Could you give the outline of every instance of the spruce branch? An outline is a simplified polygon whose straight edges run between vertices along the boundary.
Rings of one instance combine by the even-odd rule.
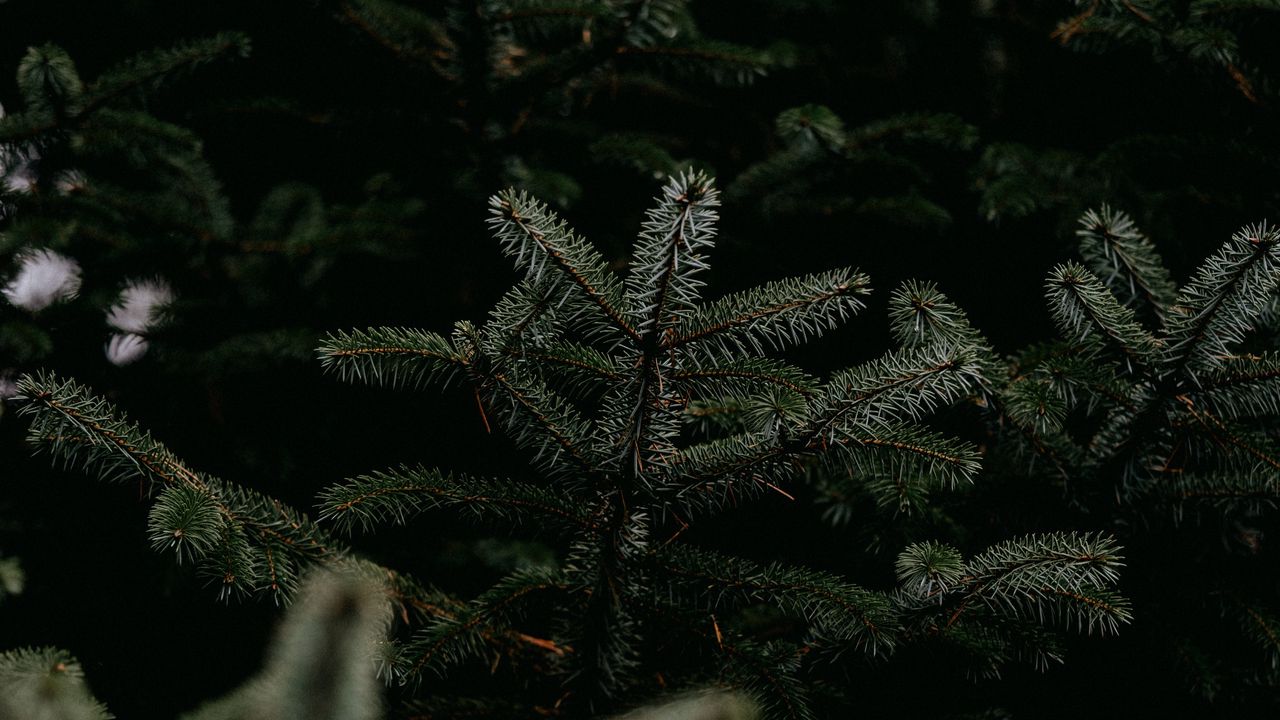
[[[63,49],[51,44],[30,48],[19,63],[17,73],[17,83],[27,110],[44,123],[53,124],[63,116],[75,114],[80,111],[82,105],[83,83],[70,56]]]
[[[1190,396],[1181,395],[1177,398],[1185,413],[1191,417],[1190,428],[1203,434],[1229,467],[1232,461],[1243,462],[1244,469],[1255,468],[1280,472],[1280,445],[1268,435],[1220,418],[1209,409],[1197,406]]]
[[[83,668],[77,660],[65,651],[54,648],[26,648],[0,653],[0,717],[58,720],[108,720],[115,717],[93,697],[84,680]]]
[[[814,633],[825,641],[849,645],[872,655],[892,652],[899,623],[892,603],[887,596],[862,588],[831,574],[777,564],[763,565],[686,545],[672,545],[654,551],[653,561],[681,584],[700,595],[711,609],[721,609],[744,603],[765,603],[802,616],[809,622]]]
[[[707,266],[706,254],[713,244],[719,199],[711,178],[701,172],[675,176],[664,188],[654,207],[649,210],[642,228],[626,282],[625,303],[629,322],[644,338],[644,342],[652,346],[679,325],[696,307],[703,283],[696,278]]]
[[[492,647],[488,637],[509,632],[512,624],[527,610],[527,604],[542,594],[565,591],[570,589],[559,571],[548,568],[532,567],[519,570],[507,576],[455,614],[439,617],[396,648],[391,670],[401,683],[418,682],[427,671],[442,675],[446,668],[499,649]],[[563,654],[564,650],[551,645],[547,652]]]
[[[575,342],[553,342],[545,347],[519,350],[505,350],[510,359],[523,367],[541,368],[544,381],[563,387],[570,395],[582,395],[601,392],[626,379],[625,373],[613,357],[601,351],[584,344]]]
[[[689,358],[688,369],[678,369],[670,375],[671,380],[687,388],[692,397],[700,398],[719,397],[726,394],[744,396],[770,388],[777,388],[808,398],[816,394],[819,388],[817,380],[800,369],[781,361],[765,358],[751,357],[728,361],[705,361],[698,355]]]
[[[521,369],[514,368],[506,371],[497,370],[477,378],[477,387],[485,408],[495,411],[509,435],[516,444],[533,452],[533,462],[551,476],[574,472],[595,477],[605,461],[594,443],[593,427],[577,408],[536,378],[523,376]]]
[[[168,49],[145,52],[103,72],[86,89],[86,105],[89,109],[106,104],[131,92],[148,92],[202,66],[223,58],[246,58],[250,52],[250,42],[248,36],[241,33],[221,33],[210,37],[185,42]]]
[[[1272,417],[1280,414],[1280,354],[1269,352],[1261,354],[1234,355],[1225,359],[1220,368],[1201,380],[1201,386],[1189,394],[1197,403],[1210,409],[1218,416],[1229,419]]]
[[[217,578],[224,597],[233,592],[261,592],[286,600],[295,586],[299,567],[313,563],[337,561],[347,556],[347,549],[334,541],[304,515],[269,497],[190,470],[186,465],[149,434],[120,416],[114,407],[75,382],[61,380],[48,373],[19,379],[20,413],[30,419],[29,442],[49,452],[57,463],[79,467],[108,481],[136,480],[142,487],[164,489],[150,523],[153,542],[159,547],[171,546],[182,556],[206,561],[202,566]],[[226,564],[217,562],[221,557],[237,560]]]
[[[887,422],[918,419],[968,395],[980,388],[983,380],[977,355],[971,350],[943,345],[933,345],[890,352],[883,357],[840,372],[833,376],[820,396],[813,401],[809,420],[802,431],[804,444],[810,448],[837,441],[849,429],[868,429]]]
[[[299,591],[299,600],[291,606],[273,644],[263,672],[232,693],[185,716],[182,720],[249,720],[262,717],[277,720],[379,720],[382,716],[382,705],[374,660],[377,646],[384,641],[391,624],[390,604],[379,590],[379,582],[358,571],[313,571]]]
[[[1088,210],[1079,220],[1078,236],[1080,255],[1093,274],[1105,284],[1123,305],[1148,318],[1163,321],[1176,298],[1177,289],[1153,244],[1138,228],[1128,215],[1103,204],[1100,210]]]
[[[1257,319],[1269,306],[1271,298],[1280,284],[1280,231],[1262,222],[1242,229],[1200,267],[1189,284],[1182,289],[1171,311],[1167,327],[1167,361],[1175,370],[1184,370],[1195,380],[1205,373],[1221,367],[1225,359],[1231,356],[1231,347],[1242,341]]]
[[[902,505],[902,499],[924,489],[936,487],[952,489],[962,483],[972,481],[981,468],[981,454],[972,443],[951,438],[935,431],[904,423],[895,423],[877,427],[873,430],[845,429],[829,443],[833,451],[823,457],[822,464],[836,469],[851,478],[866,479],[881,505]]]
[[[831,329],[865,307],[860,297],[869,295],[869,278],[853,269],[843,269],[787,280],[772,282],[755,289],[730,295],[701,307],[684,322],[677,333],[663,343],[666,348],[705,349],[709,352],[728,353],[761,353],[765,348],[778,349],[802,343]]]
[[[543,203],[517,190],[509,190],[493,197],[490,202],[491,214],[489,225],[507,255],[514,258],[518,269],[524,270],[533,282],[553,277],[577,289],[573,297],[580,297],[593,315],[601,318],[604,324],[601,329],[619,332],[637,342],[641,334],[624,318],[621,285],[608,270],[601,255],[562,221]]]
[[[1132,310],[1120,304],[1111,292],[1093,274],[1075,262],[1069,262],[1055,268],[1050,274],[1047,284],[1047,295],[1051,312],[1063,335],[1072,341],[1099,338],[1120,352],[1129,371],[1152,368],[1159,360],[1160,342],[1138,323]]]
[[[961,346],[985,344],[962,310],[948,299],[933,283],[909,280],[892,292],[889,299],[890,317],[893,333],[900,344],[911,347],[934,345],[946,345]]]
[[[1114,538],[1099,534],[1056,533],[1044,535],[1031,535],[997,544],[967,562],[965,579],[960,591],[963,599],[951,616],[951,623],[976,603],[995,611],[1029,619],[1050,618],[1084,632],[1114,633],[1132,617],[1126,600],[1110,589],[1116,582],[1124,562]]]
[[[460,372],[467,369],[470,360],[448,340],[435,333],[402,328],[372,328],[365,331],[336,332],[327,336],[317,351],[325,369],[336,373],[345,381],[355,381],[394,388],[402,387],[419,388],[436,384],[448,386]]]
[[[1187,509],[1197,513],[1209,507],[1220,512],[1239,509],[1245,513],[1258,513],[1265,509],[1273,509],[1280,504],[1280,478],[1272,469],[1266,467],[1250,471],[1219,470],[1214,472],[1185,472],[1171,473],[1152,489],[1156,497],[1173,505],[1179,518]]]
[[[801,658],[789,644],[779,641],[762,643],[749,640],[725,639],[717,635],[717,645],[722,657],[720,677],[756,700],[769,718],[779,718],[787,720],[815,720],[816,716],[809,697],[810,689],[800,676]]]
[[[434,469],[404,467],[357,477],[339,485],[329,486],[320,496],[321,520],[332,521],[347,532],[358,526],[366,530],[384,522],[402,524],[424,511],[450,508],[482,518],[500,520],[513,525],[526,525],[535,530],[547,522],[574,531],[599,532],[602,528],[600,519],[587,511],[580,500],[560,491],[531,484],[449,475]]]

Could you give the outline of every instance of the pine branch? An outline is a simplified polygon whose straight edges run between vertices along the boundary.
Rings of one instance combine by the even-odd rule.
[[[1223,513],[1236,509],[1253,514],[1280,506],[1280,477],[1271,469],[1264,468],[1252,471],[1182,472],[1172,473],[1154,488],[1157,497],[1173,504],[1179,516],[1187,508],[1197,510],[1207,506]]]
[[[1085,632],[1116,633],[1120,624],[1131,619],[1127,601],[1109,589],[1118,579],[1119,569],[1123,564],[1118,547],[1112,538],[1100,535],[1054,533],[1046,535],[1031,535],[998,544],[971,559],[966,567],[966,576],[960,590],[964,599],[951,615],[951,623],[974,604],[984,605],[994,611],[1032,619],[1049,617]]]
[[[971,324],[966,314],[931,283],[909,280],[891,293],[889,300],[890,321],[895,336],[904,347],[917,348],[930,345],[955,347],[974,354],[982,379],[983,391],[988,401],[996,400],[991,385],[1004,379],[1008,370],[1006,363],[995,351],[989,340]]]
[[[698,593],[712,610],[743,603],[766,603],[805,617],[817,635],[827,641],[850,645],[872,655],[893,651],[899,621],[887,596],[861,588],[833,575],[810,570],[774,564],[762,566],[749,561],[683,545],[669,545],[654,551],[654,563]]]
[[[529,348],[543,348],[562,334],[564,323],[558,308],[561,303],[555,283],[545,278],[539,281],[526,278],[506,293],[489,314],[488,320],[483,327],[484,345],[488,354],[520,353]]]
[[[1137,227],[1129,216],[1104,204],[1099,211],[1089,210],[1080,219],[1076,235],[1080,240],[1079,251],[1089,269],[1106,285],[1122,304],[1147,317],[1163,322],[1176,299],[1177,290],[1154,245]]]
[[[17,84],[27,112],[35,116],[41,124],[35,132],[42,132],[54,126],[60,117],[78,113],[82,107],[83,84],[71,58],[63,49],[50,44],[39,47],[30,47],[17,67]]]
[[[334,14],[339,21],[351,26],[396,58],[412,66],[423,67],[444,78],[449,78],[448,59],[457,49],[443,24],[411,6],[398,2],[388,2],[384,0],[344,0],[337,4]]]
[[[785,494],[781,487],[792,480],[803,466],[804,456],[778,438],[762,434],[742,433],[725,438],[693,445],[681,450],[670,465],[670,471],[681,480],[674,490],[675,499],[686,512],[710,513],[752,498],[769,489]]]
[[[765,75],[771,62],[768,53],[749,47],[721,41],[704,39],[691,39],[685,42],[656,45],[626,45],[617,48],[616,54],[621,57],[640,61],[662,71],[683,75],[692,79],[704,79],[719,84],[749,85],[757,78]]]
[[[66,651],[46,647],[42,648],[26,648],[0,653],[0,717],[63,720],[108,720],[114,716],[92,696],[85,682],[82,666]]]
[[[575,472],[592,478],[598,476],[604,460],[597,451],[595,428],[575,407],[549,388],[540,380],[522,375],[520,370],[513,368],[505,371],[497,370],[477,378],[477,389],[483,401],[483,409],[495,412],[515,444],[534,452],[533,462],[552,477]]]
[[[391,622],[390,606],[378,590],[380,583],[357,572],[329,572],[312,573],[298,593],[299,597],[286,614],[262,672],[229,695],[184,716],[182,720],[251,720],[257,718],[307,718],[317,720],[377,720],[382,717],[381,695],[373,661],[378,643],[383,643]]]
[[[664,187],[655,207],[649,210],[642,228],[626,282],[625,303],[629,324],[635,327],[650,347],[674,329],[695,309],[703,283],[696,278],[707,266],[705,254],[713,245],[719,200],[712,179],[701,173],[674,176]]]
[[[584,239],[576,234],[543,203],[515,190],[509,190],[492,198],[489,225],[508,256],[514,257],[518,268],[524,270],[530,279],[538,281],[545,277],[555,277],[576,289],[575,297],[580,297],[595,317],[600,318],[604,325],[599,329],[616,331],[638,342],[641,334],[624,317],[620,283],[607,269],[599,253]]]
[[[1204,406],[1219,416],[1228,419],[1273,417],[1280,414],[1280,354],[1270,352],[1260,355],[1235,355],[1224,359],[1222,366],[1201,380],[1201,386],[1189,394],[1196,404]]]
[[[29,441],[66,466],[77,465],[107,481],[136,480],[141,486],[165,488],[150,523],[153,541],[158,547],[171,546],[182,556],[201,561],[202,569],[220,583],[223,597],[234,592],[263,592],[286,599],[294,588],[300,565],[342,560],[349,551],[311,523],[305,515],[260,494],[190,470],[176,456],[139,427],[120,417],[115,408],[72,381],[61,381],[54,375],[24,376],[19,382],[20,413],[31,419]]]
[[[420,388],[435,384],[447,386],[469,366],[469,359],[444,337],[430,332],[400,328],[372,328],[365,331],[337,332],[327,336],[317,351],[326,370],[336,372],[343,381],[354,381],[395,388],[403,387]]]
[[[471,602],[459,614],[439,617],[397,648],[392,668],[401,683],[418,682],[427,671],[442,675],[445,669],[492,651],[488,636],[511,632],[511,624],[521,617],[530,599],[544,593],[565,591],[569,588],[559,571],[547,568],[533,567],[519,570],[508,576]]]
[[[1129,371],[1153,368],[1159,358],[1160,343],[1138,323],[1132,310],[1121,305],[1106,287],[1084,267],[1074,262],[1069,262],[1055,268],[1050,274],[1047,284],[1047,296],[1052,314],[1062,333],[1071,341],[1084,341],[1094,338],[1101,338],[1121,353]]]
[[[964,312],[939,291],[933,283],[909,280],[891,293],[889,301],[891,327],[895,337],[903,346],[912,347],[935,345],[949,345],[961,347],[986,345],[980,334],[973,328]]]
[[[601,431],[608,440],[609,466],[627,478],[629,483],[645,486],[650,484],[654,471],[662,472],[671,465],[677,452],[675,442],[680,432],[683,401],[677,394],[678,386],[667,378],[674,372],[674,365],[670,357],[656,357],[646,354],[636,359],[636,369],[627,380],[606,393],[601,403],[602,412]]]
[[[102,106],[130,92],[156,89],[162,84],[209,63],[225,57],[248,57],[250,50],[249,36],[239,33],[221,33],[208,38],[185,42],[170,49],[145,52],[105,71],[86,89],[86,110]]]
[[[544,381],[553,382],[574,394],[584,394],[604,391],[618,383],[625,382],[626,376],[613,357],[584,344],[569,342],[556,342],[539,349],[507,351],[511,359],[517,361],[521,367],[542,371]]]
[[[750,695],[764,710],[769,720],[815,720],[816,716],[810,702],[808,685],[799,675],[801,657],[790,644],[782,642],[760,643],[747,640],[725,639],[717,634],[716,641],[723,658],[720,677]]]
[[[1231,356],[1230,348],[1243,340],[1257,318],[1267,307],[1280,282],[1280,233],[1264,223],[1244,228],[1198,269],[1191,282],[1180,291],[1167,325],[1167,360],[1175,369],[1184,370],[1196,381],[1201,374],[1221,367],[1225,359]]]
[[[831,329],[866,306],[859,297],[869,295],[869,278],[851,268],[769,283],[756,289],[730,295],[700,308],[682,324],[677,334],[664,343],[664,347],[696,349],[714,353],[761,352],[765,346],[776,349],[798,344]]]
[[[1238,459],[1247,468],[1255,467],[1275,472],[1280,471],[1280,446],[1270,437],[1224,420],[1206,408],[1198,407],[1192,399],[1184,394],[1177,398],[1185,412],[1194,420],[1192,426],[1203,432],[1210,442],[1213,450],[1223,455],[1219,462],[1230,462]]]
[[[745,395],[771,388],[779,388],[807,398],[813,396],[818,390],[818,384],[816,380],[800,369],[780,361],[764,358],[746,358],[726,362],[706,361],[696,356],[689,359],[685,368],[677,370],[670,376],[671,380],[684,386],[693,397],[702,398],[715,397],[726,393]]]
[[[952,489],[964,482],[971,482],[981,469],[981,455],[974,445],[918,426],[902,423],[895,423],[868,430],[844,430],[830,443],[832,451],[822,456],[822,463],[854,478],[866,479],[880,503],[887,505],[900,504],[904,494],[913,494],[924,488],[937,487]]]
[[[892,351],[879,359],[837,373],[828,383],[824,393],[812,403],[811,416],[801,434],[806,447],[813,448],[838,441],[851,430],[875,432],[872,428],[883,423],[917,419],[976,391],[982,384],[981,369],[973,352],[942,345]]]
[[[328,487],[320,496],[321,520],[332,520],[346,532],[358,526],[367,530],[381,523],[403,524],[416,515],[429,510],[452,509],[484,519],[497,519],[514,526],[526,524],[535,530],[547,522],[575,531],[601,532],[601,520],[588,512],[580,500],[557,490],[524,483],[449,475],[433,469],[402,467],[358,477],[339,485]]]

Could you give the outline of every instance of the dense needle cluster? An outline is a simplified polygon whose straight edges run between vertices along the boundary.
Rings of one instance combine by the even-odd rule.
[[[683,528],[765,493],[783,493],[812,466],[865,483],[878,478],[951,484],[970,480],[979,467],[977,449],[919,424],[931,412],[983,388],[982,358],[965,344],[930,337],[821,382],[795,366],[763,355],[828,331],[862,308],[869,280],[854,269],[837,270],[771,284],[704,302],[701,277],[714,236],[717,195],[709,177],[688,173],[668,182],[643,226],[625,279],[612,274],[600,254],[542,204],[516,191],[499,194],[491,203],[493,233],[524,275],[481,326],[459,322],[450,338],[421,330],[386,328],[335,334],[320,350],[327,364],[346,378],[389,386],[464,385],[477,395],[486,417],[528,451],[539,479],[497,480],[410,466],[371,473],[325,491],[322,514],[347,528],[405,521],[426,510],[450,508],[561,537],[568,552],[559,566],[517,571],[469,604],[465,616],[434,621],[398,647],[392,666],[405,681],[492,653],[486,638],[520,626],[521,619],[547,607],[556,650],[548,658],[565,679],[556,704],[603,706],[648,691],[645,670],[663,668],[669,682],[721,683],[746,689],[775,717],[808,717],[812,711],[807,685],[840,656],[886,655],[904,643],[943,641],[969,650],[978,671],[993,671],[1012,655],[1042,663],[1057,655],[1041,624],[1110,632],[1129,617],[1126,602],[1111,590],[1120,560],[1114,541],[1097,535],[1044,535],[1011,540],[968,559],[944,545],[912,546],[898,560],[899,592],[874,591],[832,574],[776,562],[757,562],[681,541]],[[766,641],[743,620],[745,610],[763,605],[800,624],[782,639]],[[734,419],[713,424],[709,435],[698,432],[698,418],[713,409]]]

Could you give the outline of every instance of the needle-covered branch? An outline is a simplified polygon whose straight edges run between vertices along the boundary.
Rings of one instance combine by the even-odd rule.
[[[626,284],[625,299],[629,323],[652,343],[674,328],[693,311],[701,295],[702,282],[697,276],[708,267],[707,252],[713,247],[719,197],[710,177],[698,173],[679,176],[665,187],[655,206],[648,213],[637,242]]]
[[[578,235],[543,203],[519,191],[509,190],[492,198],[489,225],[507,255],[515,259],[517,268],[535,282],[547,279],[557,287],[563,286],[573,289],[563,295],[581,306],[580,318],[583,322],[598,323],[598,332],[619,333],[638,342],[639,332],[625,317],[622,310],[624,306],[621,282],[607,269],[604,259],[585,239]]]
[[[1118,351],[1131,372],[1136,368],[1151,368],[1159,360],[1160,342],[1138,323],[1133,311],[1119,303],[1111,292],[1091,273],[1078,263],[1069,262],[1056,268],[1051,272],[1046,285],[1051,314],[1063,335],[1069,340],[1077,341],[1095,339]]]
[[[1079,227],[1076,232],[1081,256],[1092,273],[1107,286],[1120,302],[1144,319],[1163,320],[1175,301],[1177,289],[1151,240],[1144,235],[1129,216],[1104,204],[1100,210],[1088,210],[1079,220]]]
[[[1263,223],[1242,229],[1200,267],[1189,284],[1181,290],[1169,315],[1167,349],[1168,361],[1175,370],[1184,370],[1194,379],[1221,367],[1225,359],[1231,356],[1231,348],[1241,342],[1267,308],[1280,283],[1280,230]]]
[[[861,299],[870,293],[868,276],[852,269],[843,269],[787,280],[772,282],[755,289],[733,294],[701,307],[690,315],[673,337],[664,343],[667,347],[706,351],[720,354],[737,353],[759,354],[767,348],[774,350],[800,344],[836,327],[866,306]]]
[[[826,641],[852,645],[873,655],[893,651],[898,620],[889,596],[862,588],[836,576],[821,572],[778,564],[762,565],[685,545],[655,551],[654,562],[666,571],[685,592],[693,592],[711,608],[725,608],[744,603],[764,603],[804,617],[815,632]]]
[[[402,524],[428,510],[452,509],[486,520],[526,526],[532,531],[544,531],[547,523],[573,531],[601,531],[602,521],[586,509],[579,499],[552,488],[531,484],[452,475],[434,469],[404,467],[357,477],[340,485],[329,486],[320,496],[321,519],[334,521],[339,528],[349,531],[357,527],[368,530],[386,523]]]

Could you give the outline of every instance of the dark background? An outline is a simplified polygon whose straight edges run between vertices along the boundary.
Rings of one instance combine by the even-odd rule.
[[[779,111],[808,102],[828,105],[853,126],[904,111],[953,112],[980,129],[977,149],[940,155],[931,165],[931,196],[953,216],[942,230],[838,215],[758,220],[749,205],[727,204],[710,287],[722,292],[793,274],[851,263],[870,273],[877,292],[869,311],[799,355],[808,366],[824,371],[877,355],[889,345],[883,299],[902,279],[936,280],[1004,352],[1053,334],[1040,292],[1048,268],[1073,254],[1070,222],[1098,190],[1065,196],[1058,207],[995,222],[981,216],[974,169],[985,146],[1008,141],[1095,157],[1121,140],[1142,136],[1179,136],[1211,151],[1176,153],[1128,166],[1110,201],[1133,213],[1153,236],[1179,279],[1239,227],[1272,214],[1277,198],[1270,159],[1212,151],[1239,137],[1274,150],[1276,126],[1269,103],[1246,100],[1226,79],[1139,50],[1082,55],[1049,38],[1067,3],[998,3],[982,14],[966,3],[936,3],[926,22],[917,3],[703,1],[694,6],[705,34],[760,47],[784,38],[806,49],[801,61],[743,88],[709,90],[702,105],[676,112],[659,100],[599,98],[589,111],[596,123],[636,122],[683,138],[678,152],[715,172],[724,184],[777,149],[772,122]],[[15,107],[14,68],[28,45],[53,42],[69,50],[85,78],[132,53],[225,29],[245,31],[253,41],[250,59],[204,70],[158,95],[150,111],[197,131],[239,218],[248,216],[271,186],[305,180],[332,202],[353,201],[370,176],[389,172],[405,195],[425,201],[425,211],[410,228],[419,252],[411,262],[353,261],[316,290],[325,299],[287,298],[262,317],[227,316],[186,333],[229,334],[282,323],[319,330],[398,323],[444,331],[455,318],[479,319],[512,278],[509,266],[485,234],[483,198],[459,198],[447,186],[464,168],[433,162],[443,137],[429,130],[430,93],[310,2],[79,2],[12,0],[0,5],[0,102]],[[151,551],[144,535],[147,507],[137,488],[102,486],[24,455],[21,421],[0,420],[0,548],[23,559],[29,590],[0,607],[0,647],[52,644],[70,649],[83,663],[94,691],[122,718],[170,717],[234,686],[256,668],[277,608],[255,603],[221,605],[190,571]],[[116,370],[60,359],[61,367],[104,391],[192,465],[310,508],[318,489],[350,475],[404,461],[482,472],[520,467],[506,443],[486,436],[468,397],[350,388],[322,375],[316,362],[282,362],[217,379],[137,367]],[[1249,697],[1210,706],[1187,698],[1182,680],[1151,649],[1152,623],[1139,612],[1145,595],[1196,592],[1196,587],[1143,587],[1139,570],[1123,584],[1139,605],[1138,619],[1117,638],[1072,640],[1066,665],[1042,673],[1015,667],[1002,682],[971,683],[960,676],[920,676],[929,659],[906,657],[887,666],[864,688],[869,710],[892,707],[903,716],[1003,707],[1017,717],[1249,715]],[[791,557],[846,571],[874,588],[892,584],[890,565],[846,560],[844,549],[857,542],[850,530],[814,527],[812,510],[768,501],[723,528],[759,557]],[[585,193],[566,213],[576,227],[614,255],[624,252],[656,183],[582,160],[580,141],[566,137],[561,152]],[[484,580],[449,539],[483,535],[437,515],[410,528],[356,541],[370,554],[463,593],[473,592]],[[1082,527],[1081,519],[1031,511],[990,513],[978,537]],[[319,113],[309,116],[248,112],[245,98],[284,95]],[[1242,37],[1266,61],[1275,28],[1244,27]],[[329,122],[319,108],[367,108],[365,120]],[[1157,560],[1169,547],[1135,548]]]

